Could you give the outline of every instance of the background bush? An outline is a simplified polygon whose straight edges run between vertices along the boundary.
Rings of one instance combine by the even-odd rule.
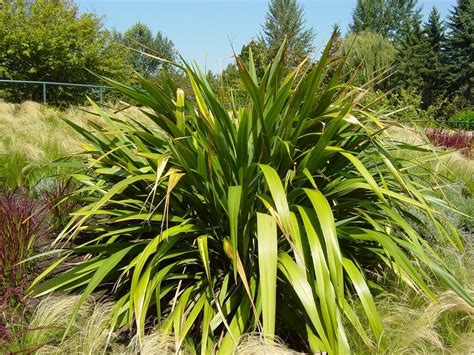
[[[80,14],[78,8],[72,1],[66,0],[53,1],[47,0],[24,1],[20,0],[5,0],[0,3],[0,78],[5,79],[51,81],[94,84],[98,78],[88,70],[114,78],[124,80],[130,77],[131,71],[125,64],[127,53],[112,38],[111,34],[103,28],[102,19],[92,13]],[[3,89],[3,95],[11,101],[35,100],[40,102],[42,95],[42,87],[34,85],[9,85]],[[48,89],[48,102],[57,103],[84,103],[84,88],[61,88]]]

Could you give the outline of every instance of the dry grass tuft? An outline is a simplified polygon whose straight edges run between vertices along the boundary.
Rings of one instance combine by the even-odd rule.
[[[64,341],[60,341],[65,330],[71,314],[79,299],[79,296],[56,296],[54,297],[49,297],[42,301],[35,312],[31,324],[33,326],[44,327],[46,331],[42,331],[38,334],[32,333],[38,344],[46,344],[38,350],[37,354],[96,354],[103,353],[107,350],[109,331],[107,327],[113,302],[100,302],[93,300],[89,301],[82,305],[70,332]]]
[[[289,355],[300,354],[294,351],[287,348],[281,340],[277,339],[271,341],[264,339],[262,335],[250,333],[243,336],[239,344],[235,350],[235,353],[239,355],[259,355],[263,354],[272,355]]]
[[[62,111],[52,107],[29,101],[19,104],[13,104],[0,101],[0,154],[0,183],[10,188],[23,187],[41,187],[39,183],[46,180],[50,176],[58,176],[59,170],[44,168],[43,165],[72,154],[82,151],[81,145],[84,140],[63,119],[67,119],[82,127],[87,128],[90,122],[95,122],[99,120],[97,115],[92,113],[92,107],[72,107]],[[129,107],[123,110],[112,107],[103,110],[110,112],[117,112],[116,116],[121,118],[136,117],[145,122],[146,116],[139,108]]]
[[[138,336],[133,337],[127,347],[122,349],[116,347],[116,351],[122,354],[131,355],[139,354],[143,355],[166,354],[172,354],[187,353],[185,345],[178,351],[176,347],[176,340],[174,336],[170,335],[166,335],[157,330],[150,334],[145,336],[143,340],[143,346],[141,349],[140,346]]]
[[[445,291],[439,295],[439,302],[432,301],[417,307],[412,304],[413,295],[407,292],[404,296],[396,295],[391,295],[379,300],[378,305],[381,309],[385,309],[383,320],[385,331],[385,335],[382,341],[384,352],[396,354],[407,353],[424,353],[443,352],[454,353],[454,349],[470,347],[474,346],[472,335],[474,331],[474,309],[452,291]],[[468,289],[470,293],[474,296],[474,289]]]

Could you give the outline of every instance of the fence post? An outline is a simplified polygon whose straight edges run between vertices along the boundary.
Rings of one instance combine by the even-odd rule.
[[[46,90],[46,84],[44,81],[42,85],[43,87],[43,102],[45,105],[47,101]]]

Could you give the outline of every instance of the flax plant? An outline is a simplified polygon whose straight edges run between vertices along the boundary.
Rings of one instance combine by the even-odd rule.
[[[237,57],[241,81],[247,94],[247,104],[240,106],[219,101],[202,73],[190,65],[183,65],[194,92],[186,93],[165,75],[159,84],[140,78],[140,89],[112,81],[108,82],[145,109],[150,123],[120,119],[95,107],[103,119],[88,130],[69,122],[87,140],[83,172],[73,176],[82,186],[75,195],[84,202],[55,241],[59,257],[33,284],[33,291],[40,296],[56,290],[81,291],[81,296],[71,318],[94,290],[105,289],[117,298],[110,323],[112,329],[127,326],[135,330],[142,342],[149,328],[156,326],[164,334],[173,334],[177,349],[192,340],[198,352],[227,354],[234,350],[243,334],[257,332],[269,340],[283,338],[296,350],[316,352],[345,353],[350,350],[345,323],[354,328],[369,349],[378,350],[384,329],[372,295],[384,285],[379,279],[389,270],[414,289],[436,300],[429,281],[431,277],[439,278],[473,306],[472,298],[446,269],[430,244],[447,242],[462,250],[462,244],[454,229],[444,222],[435,207],[438,201],[420,192],[420,187],[403,169],[403,163],[392,154],[395,147],[384,141],[382,133],[389,124],[359,105],[361,90],[341,81],[343,62],[332,62],[328,57],[330,42],[316,65],[304,63],[286,75],[282,60],[283,46],[262,77],[258,78],[251,54],[248,67]],[[435,227],[436,240],[426,240],[411,225],[413,208],[426,215]],[[45,279],[61,262],[84,254],[83,262],[49,279]],[[355,297],[360,299],[363,311],[358,313],[351,300]],[[362,327],[362,319],[368,319],[369,328]]]

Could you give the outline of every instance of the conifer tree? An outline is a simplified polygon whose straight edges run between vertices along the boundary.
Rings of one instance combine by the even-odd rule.
[[[378,33],[395,42],[401,39],[408,23],[411,22],[412,18],[418,15],[421,9],[417,7],[417,0],[357,0],[357,4],[352,14],[352,22],[349,27],[351,32],[357,32],[368,31]]]
[[[413,89],[419,92],[424,90],[424,82],[423,77],[425,74],[425,68],[427,61],[431,60],[429,57],[429,44],[423,30],[421,17],[419,14],[414,16],[411,21],[406,23],[405,25],[403,37],[401,38],[398,50],[398,66],[396,79],[400,87],[407,89]]]
[[[270,57],[274,56],[286,37],[287,43],[286,62],[289,67],[293,67],[297,65],[313,51],[313,40],[315,35],[313,29],[305,27],[303,8],[296,0],[271,0],[268,9],[263,29],[262,40],[269,51]]]
[[[449,16],[447,25],[450,31],[447,36],[447,48],[448,62],[447,69],[448,73],[449,91],[454,94],[462,95],[471,105],[474,105],[473,89],[474,73],[474,0],[457,0],[457,4],[454,8]]]
[[[427,60],[423,69],[423,73],[424,87],[422,95],[423,101],[423,106],[427,107],[433,104],[437,98],[442,96],[446,90],[446,72],[445,70],[443,54],[445,43],[444,25],[440,19],[440,15],[436,7],[433,7],[429,15],[427,23],[424,26],[424,30],[428,46]]]

